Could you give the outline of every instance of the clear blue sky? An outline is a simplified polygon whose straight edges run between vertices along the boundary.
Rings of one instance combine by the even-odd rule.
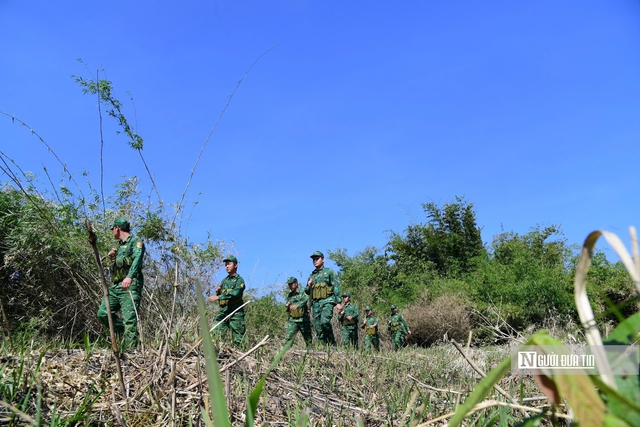
[[[150,1],[34,1],[0,0],[0,110],[20,118],[39,133],[77,176],[85,169],[94,187],[99,185],[99,126],[95,99],[82,94],[70,74],[87,77],[103,66],[137,131],[145,140],[144,153],[166,203],[178,201],[200,148],[234,88],[249,66],[268,49],[279,46],[259,61],[242,83],[204,153],[187,198],[199,202],[190,219],[187,232],[193,241],[203,240],[209,230],[214,238],[234,243],[242,274],[252,288],[269,288],[291,276],[306,277],[312,267],[309,255],[315,250],[346,248],[352,255],[368,246],[383,247],[389,230],[401,231],[412,221],[424,221],[420,205],[426,202],[444,203],[461,194],[475,204],[485,243],[502,230],[524,233],[538,224],[560,224],[570,242],[580,244],[591,230],[604,229],[618,233],[628,242],[628,225],[639,225],[640,95],[640,2],[628,0],[558,1]],[[59,177],[60,167],[37,139],[4,116],[0,117],[0,148],[23,168],[44,178],[42,167]],[[124,174],[140,176],[145,195],[150,193],[149,180],[137,155],[115,131],[114,121],[105,119],[107,194]],[[135,111],[127,93],[135,99]]]

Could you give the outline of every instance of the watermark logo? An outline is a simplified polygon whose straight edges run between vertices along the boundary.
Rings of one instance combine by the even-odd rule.
[[[611,369],[611,373],[615,375],[639,375],[639,350],[637,346],[579,346],[518,346],[512,350],[512,371],[517,374],[557,374],[570,375],[575,374],[598,375],[602,373],[603,366],[599,366],[598,360],[606,360]]]

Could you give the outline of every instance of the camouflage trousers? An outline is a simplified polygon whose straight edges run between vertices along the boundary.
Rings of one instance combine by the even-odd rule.
[[[341,326],[342,338],[342,345],[345,347],[352,346],[357,349],[358,347],[358,329],[356,324],[352,326]]]
[[[225,339],[227,335],[228,330],[231,329],[231,333],[233,344],[236,346],[240,346],[246,331],[244,308],[240,309],[224,321],[222,320],[226,317],[238,307],[237,305],[234,306],[221,308],[214,321],[214,326],[222,321],[212,333],[217,339]]]
[[[379,351],[379,335],[377,334],[365,334],[364,341],[364,347],[366,352],[371,352],[372,348],[376,350],[374,351]]]
[[[140,307],[141,295],[138,286],[133,285],[124,291],[121,287],[121,283],[109,286],[109,303],[115,331],[117,334],[123,337],[123,351],[129,349],[137,347],[138,343],[138,334],[137,323],[138,319],[136,313]],[[99,319],[107,328],[109,327],[107,307],[105,298],[104,297],[97,313]],[[122,314],[122,319],[115,315],[119,310]]]
[[[301,322],[297,322],[289,320],[286,333],[285,340],[285,346],[289,346],[293,345],[295,338],[296,333],[299,331],[303,338],[307,347],[309,347],[312,343],[312,337],[310,321],[308,319]]]
[[[403,331],[401,330],[397,330],[399,331],[391,332],[391,338],[394,352],[398,350],[406,344],[405,338],[407,334]]]
[[[336,345],[336,343],[331,322],[332,317],[335,304],[333,300],[329,301],[323,300],[314,300],[312,305],[313,311],[313,321],[317,339],[321,343],[327,345]]]

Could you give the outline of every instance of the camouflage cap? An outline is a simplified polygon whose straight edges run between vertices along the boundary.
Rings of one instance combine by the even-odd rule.
[[[130,231],[130,222],[125,219],[121,217],[115,219],[112,227],[111,228],[112,230],[117,227],[124,231]]]
[[[367,306],[365,309],[365,311],[371,311],[372,310],[371,306]]]
[[[351,294],[348,292],[344,292],[343,294],[342,292],[342,297],[351,297]]]
[[[391,310],[396,309],[397,309],[397,306],[396,305],[392,305],[390,306]]]
[[[236,264],[238,264],[238,261],[236,257],[232,255],[228,255],[223,261],[224,262],[228,262],[226,261],[232,262]]]
[[[289,284],[298,283],[298,282],[297,278],[293,277],[289,277],[287,280],[287,284]]]
[[[315,257],[319,257],[324,258],[324,256],[322,252],[320,251],[316,251],[309,257],[313,258]]]

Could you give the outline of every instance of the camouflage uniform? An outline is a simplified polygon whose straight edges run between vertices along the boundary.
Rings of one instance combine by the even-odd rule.
[[[365,332],[364,343],[366,352],[370,352],[372,348],[379,352],[379,346],[378,323],[377,318],[373,314],[366,316],[363,326]],[[372,309],[368,306],[365,311],[369,311]]]
[[[220,284],[220,292],[218,299],[220,309],[214,321],[214,325],[223,322],[212,332],[219,338],[226,337],[228,329],[231,329],[233,343],[237,346],[241,344],[246,331],[244,307],[237,311],[226,320],[222,320],[243,304],[243,295],[245,288],[245,284],[244,279],[238,274],[232,275],[228,275]],[[230,256],[223,261],[229,261],[237,263],[237,258]]]
[[[407,323],[403,317],[398,311],[394,314],[392,313],[389,319],[387,328],[391,338],[393,346],[393,350],[396,351],[405,345],[405,338],[410,331],[410,329]],[[396,307],[392,305],[391,308],[396,310]]]
[[[291,291],[287,296],[286,300],[287,304],[287,309],[289,317],[285,340],[285,346],[289,346],[293,345],[296,333],[300,331],[307,347],[311,346],[312,338],[308,302],[309,298],[307,294],[297,289],[295,292]],[[288,279],[288,283],[297,283],[297,279],[292,277]],[[291,310],[289,306],[296,306],[296,310]]]
[[[358,320],[359,312],[355,304],[349,301],[346,305],[343,305],[343,313],[338,315],[338,319],[341,323],[342,341],[342,345],[346,347],[353,345],[357,350],[358,346]],[[344,293],[342,297],[351,295],[348,293]],[[346,318],[351,315],[351,320]]]
[[[313,271],[308,278],[312,280],[312,285],[306,287],[305,293],[312,298],[313,319],[317,340],[325,344],[332,345],[336,344],[331,323],[334,308],[340,301],[340,291],[339,282],[336,273],[332,270],[325,267]],[[324,258],[321,252],[315,252],[313,256],[320,256]]]
[[[112,284],[109,288],[109,301],[114,328],[116,333],[123,336],[123,350],[135,348],[138,344],[137,315],[141,300],[143,285],[143,277],[142,270],[145,247],[143,241],[130,234],[124,241],[120,241],[114,260],[111,266],[111,274]],[[109,325],[106,301],[104,297],[97,313],[99,319],[107,328]],[[128,221],[118,217],[112,228],[119,227],[128,232],[130,227]],[[122,282],[126,277],[131,278],[131,285],[126,289],[122,290]],[[119,309],[122,314],[122,319],[116,316]]]

